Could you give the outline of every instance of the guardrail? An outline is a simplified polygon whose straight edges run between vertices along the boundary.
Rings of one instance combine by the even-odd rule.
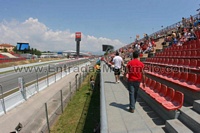
[[[100,114],[101,128],[100,127],[101,133],[108,133],[107,119],[106,106],[105,98],[104,87],[103,70],[102,72],[101,70],[100,78],[101,76],[100,81],[100,90],[101,88],[100,93]],[[105,65],[102,61],[101,63],[101,67],[102,69],[104,64]]]
[[[82,64],[77,67],[74,67],[70,68],[70,70],[66,72],[64,71],[59,72],[61,73],[57,73],[54,75],[49,77],[48,75],[47,78],[41,81],[37,81],[37,82],[29,86],[25,87],[24,91],[22,91],[20,90],[8,96],[4,97],[3,94],[2,87],[0,86],[1,91],[0,108],[0,116],[4,114],[6,114],[7,111],[10,110],[15,107],[24,102],[29,98],[34,95],[46,88],[50,85],[54,83],[62,78],[67,75],[77,70],[74,69],[80,68],[84,66],[86,66],[90,64],[90,62],[85,62],[87,63]]]

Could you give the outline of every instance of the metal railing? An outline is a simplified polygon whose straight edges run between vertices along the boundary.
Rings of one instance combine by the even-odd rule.
[[[101,71],[100,78],[101,76],[100,81],[100,90],[101,88],[100,93],[100,118],[101,124],[100,122],[101,128],[100,126],[101,133],[108,133],[107,117],[106,108],[106,104],[105,100],[106,101],[105,97],[104,86],[103,71]],[[101,63],[101,67],[102,69],[104,64],[102,61]]]

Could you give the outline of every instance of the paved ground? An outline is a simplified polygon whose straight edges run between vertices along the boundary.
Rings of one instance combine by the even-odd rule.
[[[125,86],[126,86],[126,83],[121,81],[121,82],[117,84],[113,81],[115,81],[114,75],[112,71],[106,71],[108,72],[103,72],[104,83],[106,102],[106,107],[107,115],[108,127],[109,133],[160,133],[165,132],[163,128],[165,123],[164,122],[164,121],[159,118],[156,113],[154,113],[150,107],[140,98],[137,99],[136,108],[135,112],[133,113],[128,112],[129,104],[129,96],[128,91]]]
[[[27,120],[30,120],[35,119],[34,117],[38,116],[39,111],[44,104],[46,102],[57,93],[59,92],[59,90],[67,86],[69,82],[69,81],[74,80],[75,74],[76,73],[71,73],[63,78],[37,94],[30,98],[25,102],[13,109],[7,112],[8,113],[0,117],[0,133],[8,133],[12,131],[14,131],[15,128],[19,122],[22,123],[23,127],[26,128],[30,121]],[[31,130],[30,128],[29,132]],[[44,109],[43,107],[42,109]],[[34,126],[33,127],[34,129]],[[23,133],[23,130],[22,131]]]

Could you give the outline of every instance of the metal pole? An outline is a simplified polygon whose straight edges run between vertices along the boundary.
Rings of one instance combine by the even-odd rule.
[[[36,73],[36,82],[37,90],[36,88],[37,92],[39,92],[39,88],[38,79],[38,73]]]
[[[22,77],[23,81],[22,79],[23,85],[23,95],[25,100],[27,100],[26,93],[25,82],[24,77]]]
[[[78,83],[77,78],[78,74],[76,74],[75,76],[76,88],[76,92],[78,88]]]
[[[57,73],[55,71],[55,83],[56,81],[56,75]]]
[[[2,101],[1,99],[2,104],[2,108],[3,108],[5,115],[6,113],[6,111],[4,99],[4,95],[2,85],[0,85],[1,91],[1,97]]]
[[[70,95],[70,102],[71,100],[71,96],[72,92],[71,87],[71,82],[69,82]]]
[[[62,90],[60,90],[61,100],[61,110],[63,114],[63,101]]]
[[[47,71],[47,86],[49,86],[49,82],[48,73],[48,69]]]
[[[61,70],[61,79],[62,77],[62,68]]]
[[[80,89],[81,81],[81,74],[80,72],[79,81],[79,87]]]
[[[46,119],[47,123],[48,133],[50,133],[50,127],[49,123],[48,114],[47,103],[45,103],[45,107]]]
[[[80,85],[82,82],[82,73],[80,73]]]

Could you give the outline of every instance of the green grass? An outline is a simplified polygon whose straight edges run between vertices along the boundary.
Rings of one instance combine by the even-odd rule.
[[[81,86],[67,106],[63,113],[55,124],[51,129],[51,133],[92,133],[97,124],[99,123],[100,119],[100,87],[99,82],[100,80],[99,73],[95,74],[95,90],[93,91],[90,90],[89,79],[89,77],[93,74],[95,73],[91,73],[85,80]]]

